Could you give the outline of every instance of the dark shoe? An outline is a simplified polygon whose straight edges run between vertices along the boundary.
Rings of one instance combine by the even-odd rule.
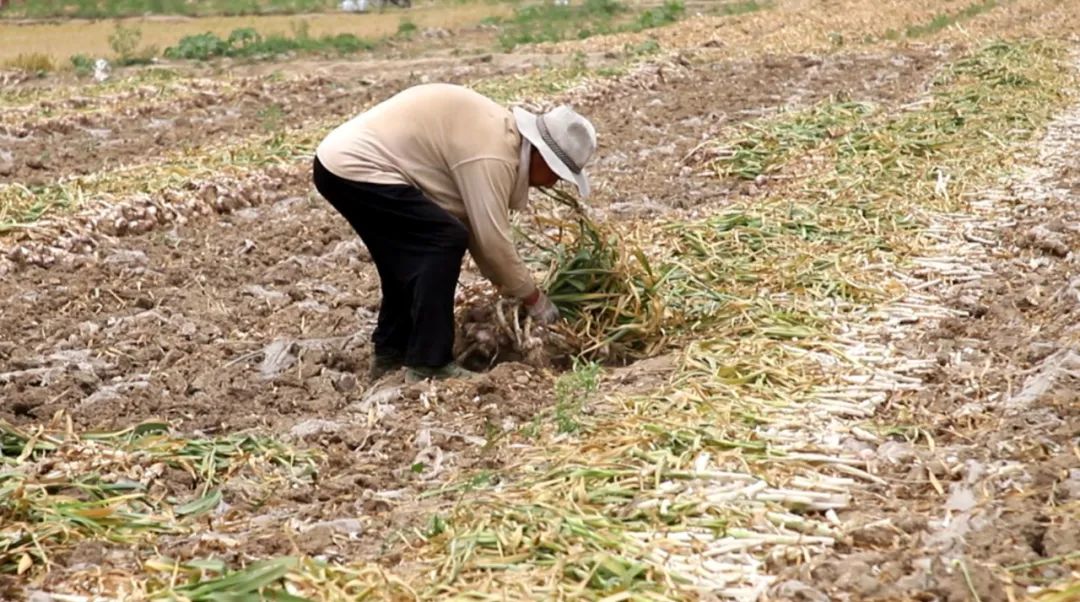
[[[372,380],[376,380],[403,367],[403,359],[401,355],[397,354],[380,355],[376,354],[373,359],[369,370],[369,376]]]
[[[470,379],[479,376],[479,374],[460,367],[457,363],[452,362],[439,368],[419,367],[408,367],[406,370],[406,382],[411,383],[415,383],[430,379],[438,380],[453,379]]]

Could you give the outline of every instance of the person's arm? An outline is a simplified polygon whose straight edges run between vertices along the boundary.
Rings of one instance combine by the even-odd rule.
[[[483,276],[492,282],[503,295],[525,300],[539,293],[531,274],[515,249],[511,236],[512,231],[509,218],[509,201],[516,177],[515,168],[505,161],[497,159],[476,159],[453,166],[452,173],[464,202],[469,223],[470,239],[469,249]]]

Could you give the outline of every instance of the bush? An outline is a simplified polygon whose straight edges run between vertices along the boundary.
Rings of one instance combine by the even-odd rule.
[[[127,58],[134,56],[138,48],[138,45],[142,35],[141,29],[136,27],[128,28],[117,22],[113,33],[109,35],[108,40],[110,47],[120,60],[122,62]]]
[[[77,54],[70,57],[71,64],[77,76],[87,76],[93,73],[94,67],[94,59],[84,54]]]
[[[180,40],[177,46],[167,48],[164,53],[167,58],[196,60],[205,60],[215,57],[228,55],[230,48],[229,43],[212,33],[206,33],[186,36]]]
[[[327,47],[331,48],[341,54],[348,54],[358,52],[362,50],[371,50],[375,47],[373,43],[350,34],[339,34],[336,36],[323,38]]]
[[[117,22],[113,33],[109,35],[108,39],[110,47],[116,56],[116,62],[121,65],[146,64],[152,62],[153,57],[158,53],[156,47],[147,47],[140,50],[139,45],[143,32],[137,27],[126,27],[121,23]]]
[[[573,37],[583,39],[597,35],[629,31],[639,31],[673,23],[683,16],[685,9],[682,0],[667,0],[662,6],[645,11],[634,17],[625,14],[631,10],[618,0],[586,0],[583,4],[574,6],[539,4],[525,6],[517,10],[512,19],[498,22],[501,28],[500,43],[504,49],[511,50],[519,45],[548,42],[557,42]]]
[[[733,16],[751,13],[771,7],[773,3],[771,0],[759,2],[756,0],[744,0],[740,1],[722,4],[717,10],[709,11],[718,14],[728,16]]]
[[[295,51],[301,48],[303,41],[310,39],[305,37],[293,38],[280,34],[271,34],[257,44],[248,46],[244,50],[236,49],[231,49],[229,56],[245,57],[258,56],[272,56],[284,54]]]

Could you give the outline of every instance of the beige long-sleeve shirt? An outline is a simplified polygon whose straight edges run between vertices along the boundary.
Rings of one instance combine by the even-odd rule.
[[[405,184],[419,189],[432,201],[462,221],[470,232],[469,251],[483,274],[505,295],[524,298],[535,290],[533,278],[516,251],[511,238],[509,209],[522,207],[528,194],[528,145],[519,132],[511,111],[471,89],[449,84],[422,84],[405,90],[336,128],[317,146],[316,155],[329,172],[349,180],[379,184]]]

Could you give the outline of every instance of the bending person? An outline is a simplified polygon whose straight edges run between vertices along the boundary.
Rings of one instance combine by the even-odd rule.
[[[369,250],[380,277],[382,297],[377,326],[373,334],[374,354],[370,375],[375,378],[404,366],[410,383],[427,378],[469,377],[474,374],[453,363],[455,293],[464,252],[468,250],[483,274],[503,295],[520,299],[533,319],[546,324],[559,319],[558,311],[535,282],[512,244],[509,212],[525,208],[529,187],[552,187],[560,178],[574,183],[584,199],[590,191],[584,167],[596,151],[596,134],[591,122],[564,105],[540,116],[516,107],[512,111],[467,88],[448,84],[425,84],[406,89],[334,129],[317,148],[313,175],[316,188],[352,226]]]

